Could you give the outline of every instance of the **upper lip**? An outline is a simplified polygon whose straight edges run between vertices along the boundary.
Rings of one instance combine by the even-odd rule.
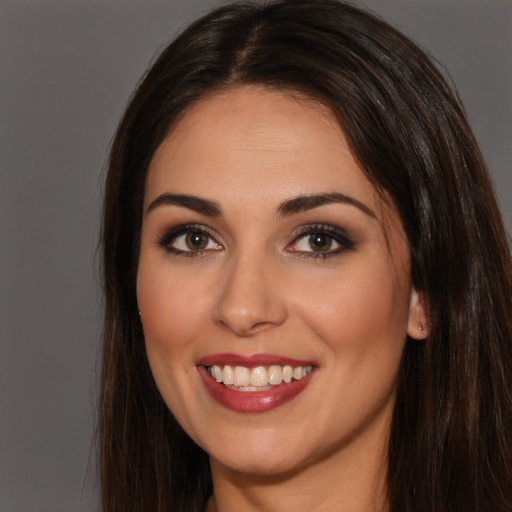
[[[293,367],[306,366],[316,366],[315,362],[310,360],[300,360],[280,355],[261,353],[249,355],[244,355],[229,353],[219,353],[207,355],[201,358],[197,363],[198,366],[211,366],[216,365],[220,366],[224,365],[248,367],[250,368],[254,367],[263,366],[278,365],[283,366],[288,365]]]

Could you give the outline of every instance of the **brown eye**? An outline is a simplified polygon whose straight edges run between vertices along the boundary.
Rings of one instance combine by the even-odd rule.
[[[188,249],[192,251],[197,250],[202,250],[206,248],[208,244],[209,240],[209,236],[203,233],[197,232],[191,232],[186,235],[185,239],[185,243]]]
[[[306,258],[312,258],[319,257],[324,258],[337,256],[348,250],[353,250],[355,245],[348,236],[345,230],[337,226],[326,224],[317,224],[310,226],[305,226],[303,231],[296,236],[286,250]]]
[[[308,237],[308,242],[311,249],[316,252],[323,252],[328,251],[332,248],[333,242],[332,237],[326,234],[320,233],[314,233]]]
[[[185,225],[176,227],[171,229],[161,237],[158,241],[159,246],[172,253],[178,254],[185,253],[189,256],[204,254],[207,251],[221,251],[224,247],[216,241],[214,235],[201,226],[191,225]]]

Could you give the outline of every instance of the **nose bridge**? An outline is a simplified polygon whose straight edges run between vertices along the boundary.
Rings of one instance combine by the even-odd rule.
[[[261,331],[280,325],[285,321],[287,314],[284,298],[276,280],[279,273],[276,260],[253,247],[235,251],[227,260],[221,287],[215,310],[215,322],[241,336],[249,336]]]

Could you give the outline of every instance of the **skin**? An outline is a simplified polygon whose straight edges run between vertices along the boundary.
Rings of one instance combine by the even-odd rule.
[[[149,361],[159,389],[169,408],[190,436],[210,455],[215,490],[207,510],[369,511],[386,510],[386,451],[394,402],[397,370],[407,334],[422,339],[423,304],[410,283],[408,244],[396,212],[384,205],[352,156],[338,123],[328,108],[297,95],[250,86],[209,95],[189,109],[154,155],[147,177],[137,289]],[[242,413],[226,409],[209,396],[196,368],[199,358],[216,353],[254,354],[265,353],[315,362],[315,372],[305,389],[290,402],[265,413]],[[283,215],[279,206],[297,196],[336,193],[351,198],[351,202],[335,202]],[[327,224],[343,229],[351,243],[333,240],[327,250],[313,250],[310,235],[300,235],[305,227]],[[214,201],[223,212],[214,217],[186,206],[153,201],[167,193],[191,195]],[[191,251],[183,234],[169,241],[168,230],[187,223],[206,227],[205,249]]]

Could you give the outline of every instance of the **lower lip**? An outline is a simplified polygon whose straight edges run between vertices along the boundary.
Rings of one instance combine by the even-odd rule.
[[[298,380],[278,385],[266,390],[260,391],[250,391],[246,392],[233,390],[229,389],[222,384],[213,379],[204,366],[197,366],[198,370],[205,386],[211,397],[224,407],[237,412],[254,413],[266,412],[274,409],[290,401],[303,391],[309,382],[314,370],[304,377]]]

